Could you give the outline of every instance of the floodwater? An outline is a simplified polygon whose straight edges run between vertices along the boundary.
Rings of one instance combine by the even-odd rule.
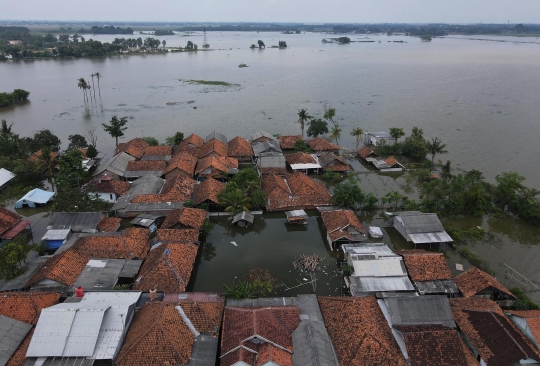
[[[0,91],[24,88],[31,92],[29,103],[0,110],[0,118],[14,124],[14,130],[24,137],[46,127],[58,135],[66,148],[69,134],[84,134],[91,128],[96,128],[99,151],[110,157],[115,141],[100,128],[114,115],[129,117],[125,140],[138,136],[154,136],[162,142],[177,131],[205,135],[216,129],[231,138],[237,135],[248,137],[251,132],[262,129],[274,134],[300,134],[296,113],[304,107],[313,115],[321,117],[325,103],[337,108],[337,118],[343,129],[340,144],[352,150],[356,142],[349,132],[358,125],[366,131],[387,130],[391,127],[403,127],[408,133],[414,125],[423,128],[426,137],[440,137],[450,152],[439,157],[460,170],[479,169],[490,182],[502,171],[515,171],[527,178],[526,185],[537,188],[540,184],[540,172],[530,168],[538,153],[540,103],[536,100],[540,86],[540,41],[534,38],[486,37],[482,40],[463,37],[439,38],[427,43],[411,37],[371,35],[373,43],[321,44],[322,34],[285,35],[276,33],[225,33],[208,33],[208,40],[214,51],[152,55],[113,56],[104,58],[8,61],[0,63]],[[294,271],[291,264],[298,254],[318,253],[325,257],[326,273],[318,272],[317,294],[340,294],[341,282],[335,275],[337,254],[329,250],[319,218],[312,216],[306,231],[290,231],[283,214],[257,215],[256,226],[246,229],[230,228],[225,218],[214,219],[218,224],[201,250],[190,288],[199,291],[220,291],[223,284],[239,279],[256,266],[266,267],[286,286],[293,287],[307,277]],[[480,225],[494,237],[468,245],[495,270],[500,281],[505,280],[505,263],[539,284],[540,228],[509,218],[466,218],[444,220],[444,224],[466,229]],[[380,197],[394,189],[418,199],[417,190],[406,183],[406,173],[378,174],[361,162],[352,162],[361,188]],[[385,233],[384,242],[394,249],[411,248],[394,229],[385,227],[378,211],[360,217],[364,225],[382,226]],[[85,106],[82,93],[77,87],[77,79],[101,72],[101,97]],[[159,37],[167,41],[167,46],[183,46],[190,40],[202,45],[202,34]],[[16,211],[37,223],[34,238],[39,240],[45,229],[41,213]],[[431,248],[444,252],[455,275],[455,263],[471,266],[451,248]],[[269,47],[284,39],[290,48],[253,50],[247,48],[259,38]],[[227,87],[190,84],[182,80],[222,80],[235,85]],[[279,294],[309,292],[309,285],[305,285],[292,290],[278,289]],[[116,36],[101,35],[94,39],[111,42]],[[352,41],[369,40],[363,35],[352,35]],[[243,62],[248,68],[237,68]]]

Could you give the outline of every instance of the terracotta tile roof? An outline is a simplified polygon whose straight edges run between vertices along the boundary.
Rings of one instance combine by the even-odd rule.
[[[286,168],[281,168],[273,167],[271,168],[261,168],[261,175],[278,175],[283,176],[287,174],[288,172]]]
[[[296,141],[302,140],[302,136],[300,135],[290,135],[286,136],[278,136],[279,144],[280,142],[280,147],[283,149],[295,149],[295,145]]]
[[[224,308],[224,302],[205,302],[201,303],[190,301],[181,301],[176,303],[183,308],[184,312],[198,332],[209,333],[213,333],[217,334],[221,325]]]
[[[162,188],[161,193],[157,194],[145,194],[136,196],[130,201],[133,203],[145,203],[168,202],[184,202],[193,198],[194,190],[195,192],[196,181],[190,178],[179,175],[167,180]]]
[[[0,234],[4,233],[6,231],[13,226],[22,220],[22,216],[3,207],[0,207]]]
[[[198,229],[158,229],[157,232],[156,240],[161,241],[167,242],[184,243],[191,243],[193,244],[198,243],[199,231]]]
[[[180,303],[187,302],[195,302],[199,304],[209,302],[215,303],[216,302],[224,303],[225,298],[217,293],[215,292],[183,292],[179,293],[170,293],[164,294],[163,302],[176,302]]]
[[[128,192],[132,185],[129,182],[113,179],[110,180],[103,180],[100,182],[96,180],[89,182],[87,186],[88,190],[92,192],[105,193],[113,193],[121,196]]]
[[[445,258],[442,253],[436,253],[423,250],[400,250],[395,253],[402,255],[404,259],[409,275],[413,281],[426,281],[452,279],[452,275]]]
[[[207,179],[197,186],[195,202],[198,205],[208,200],[214,203],[218,203],[218,199],[217,194],[224,190],[226,186],[225,184],[214,179]]]
[[[191,154],[187,152],[180,152],[179,154],[175,154],[171,159],[165,170],[163,171],[163,175],[164,175],[176,169],[178,169],[185,172],[191,176],[194,174],[195,169],[197,162],[196,156]]]
[[[151,250],[143,264],[133,287],[136,290],[148,291],[152,289],[156,289],[160,292],[177,292],[184,291],[189,282],[198,251],[198,245],[191,244],[168,243],[170,244],[163,244]]]
[[[116,362],[117,366],[175,365],[186,365],[189,361],[194,341],[194,336],[183,320],[179,313],[175,308],[175,304],[158,302],[145,304],[141,310],[136,313]]]
[[[288,164],[318,164],[317,160],[310,154],[302,152],[295,152],[297,153],[289,154],[285,155],[285,158]]]
[[[210,153],[214,152],[221,156],[227,156],[227,144],[224,143],[220,141],[215,138],[213,138],[204,144],[199,152],[198,157],[198,158],[202,158],[206,157]]]
[[[138,159],[139,159],[143,156],[145,151],[150,145],[140,138],[135,138],[125,143],[119,143],[115,150],[115,155],[120,152],[124,152]]]
[[[42,150],[40,149],[29,157],[29,160],[35,163],[39,163],[41,159],[42,154]],[[59,156],[60,155],[59,152],[50,151],[50,157],[51,161],[52,161],[56,160]]]
[[[0,315],[12,318],[29,324],[36,325],[41,311],[43,309],[54,305],[58,303],[62,293],[32,292],[2,292],[0,295]]]
[[[189,145],[183,145],[179,146],[174,150],[173,157],[178,154],[183,153],[189,154],[197,158],[198,154],[199,154],[200,148]]]
[[[126,171],[163,171],[166,167],[168,163],[164,160],[143,160],[139,161],[135,160],[133,161],[129,161],[127,166]]]
[[[222,171],[228,172],[230,168],[231,169],[238,168],[238,160],[230,157],[219,156],[217,157],[211,156],[205,158],[199,159],[197,165],[195,172],[196,175],[203,175],[209,177],[219,174]],[[211,173],[207,174],[200,174],[207,169],[211,169]]]
[[[315,151],[326,151],[339,150],[342,148],[341,147],[326,140],[322,138],[318,137],[310,140],[305,141],[311,149]]]
[[[170,156],[172,155],[173,147],[168,145],[162,145],[158,146],[148,146],[145,150],[144,156]]]
[[[388,166],[393,167],[394,165],[398,165],[402,167],[405,167],[402,164],[397,161],[394,157],[391,156],[384,160]]]
[[[478,366],[479,362],[476,358],[472,351],[461,336],[459,338],[465,356],[467,360],[467,365],[470,366]]]
[[[341,157],[332,152],[323,152],[319,154],[319,161],[322,167],[326,169],[331,169],[334,171],[343,172],[352,170],[349,164]]]
[[[427,325],[423,326],[394,326],[403,336],[405,343],[411,366],[429,366],[433,365],[448,366],[469,366],[467,359],[466,354],[457,331],[453,329],[440,325]]]
[[[494,366],[502,366],[518,364],[520,360],[530,358],[540,362],[540,353],[536,347],[523,335],[510,319],[508,319],[498,305],[494,302],[485,298],[456,298],[450,300],[453,316],[460,329],[487,365]]]
[[[243,362],[250,366],[255,364],[257,354],[255,352],[246,350],[245,348],[240,348],[236,350],[229,353],[221,358],[219,365],[222,366],[232,366],[237,364],[237,362]],[[240,363],[239,365],[244,365]]]
[[[347,228],[351,226],[355,228],[364,234],[366,234],[366,232],[355,213],[351,210],[334,210],[330,211],[322,211],[321,216],[324,224],[329,234],[331,240],[334,241],[344,237],[352,239],[348,232]]]
[[[331,196],[322,183],[314,180],[304,174],[299,172],[285,174],[285,178],[275,175],[262,176],[262,190],[267,194],[267,209],[272,210],[282,210],[294,207],[311,207],[331,204]]]
[[[516,297],[502,284],[494,277],[483,271],[475,267],[473,267],[467,271],[454,278],[454,280],[458,288],[465,297],[469,297],[489,287],[494,288],[507,295],[512,299],[516,299]]]
[[[505,313],[509,313],[516,316],[524,318],[535,340],[537,345],[540,345],[540,310],[533,310],[519,311],[511,310],[509,311],[505,310]]]
[[[280,348],[276,347],[269,343],[264,343],[259,345],[258,350],[257,361],[256,366],[262,366],[269,362],[272,362],[271,365],[288,365],[293,366],[292,359],[292,354],[285,351]]]
[[[202,225],[203,221],[206,217],[207,212],[205,210],[193,208],[180,208],[168,212],[164,221],[162,225],[161,224],[161,229],[170,229],[178,224],[182,227],[187,227],[195,229],[200,229]]]
[[[108,232],[115,232],[118,228],[119,227],[122,220],[121,218],[111,217],[104,217],[99,223],[97,227],[98,232],[99,231]]]
[[[246,140],[238,136],[228,142],[228,156],[235,157],[249,157],[254,156],[253,150],[251,144]]]
[[[282,307],[246,308],[227,307],[224,314],[221,347],[222,365],[230,365],[241,360],[242,352],[236,352],[235,357],[222,357],[241,348],[251,350],[255,353],[262,352],[261,356],[265,359],[284,362],[278,364],[283,366],[292,365],[292,355],[293,351],[292,333],[300,323],[300,317],[298,307],[294,306],[281,306]],[[275,348],[269,349],[265,346],[259,345],[259,341],[273,344]],[[258,342],[253,342],[256,338]]]
[[[318,300],[322,314],[340,363],[344,366],[355,365],[363,365],[408,366],[375,297],[319,297]]]
[[[85,267],[91,256],[77,251],[71,248],[61,253],[57,254],[46,260],[40,268],[26,281],[25,286],[31,286],[43,280],[48,279],[69,286],[73,285]]]
[[[179,145],[180,146],[185,146],[190,144],[196,146],[194,147],[202,148],[202,147],[204,144],[204,139],[201,137],[195,134],[191,134],[182,141]]]
[[[357,152],[360,157],[364,159],[365,159],[371,155],[372,155],[375,157],[379,156],[373,151],[373,150],[366,146],[362,146]]]

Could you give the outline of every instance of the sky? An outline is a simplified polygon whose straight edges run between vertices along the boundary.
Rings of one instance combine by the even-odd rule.
[[[290,22],[313,23],[505,23],[540,23],[540,0],[150,0],[88,0],[84,1],[62,0],[22,0],[16,1],[0,0],[0,20],[53,20],[74,21],[78,20],[111,21],[239,22]]]

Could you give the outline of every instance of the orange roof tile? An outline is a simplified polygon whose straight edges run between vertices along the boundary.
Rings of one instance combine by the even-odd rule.
[[[337,238],[331,240],[336,240],[340,238],[344,235],[348,235],[347,230],[348,227],[351,226],[355,228],[364,234],[366,234],[366,232],[355,213],[351,210],[333,210],[331,211],[322,211],[321,216],[324,224],[327,230],[331,237],[333,233],[340,233]]]
[[[162,188],[161,193],[157,194],[144,194],[136,196],[130,201],[133,203],[145,203],[168,202],[184,202],[193,198],[194,190],[195,192],[196,181],[190,178],[179,175],[167,180]]]
[[[215,138],[213,138],[204,144],[199,152],[198,157],[198,158],[202,158],[206,157],[210,153],[214,152],[221,156],[227,156],[227,144],[224,143],[220,141]]]
[[[474,267],[454,278],[454,281],[459,289],[465,297],[470,297],[487,288],[491,287],[505,294],[512,299],[516,299],[516,297],[502,284],[494,277],[483,271],[475,267]]]
[[[159,241],[171,242],[182,243],[191,243],[193,244],[198,243],[199,231],[198,229],[158,229],[156,239]]]
[[[149,146],[145,149],[144,156],[170,156],[172,155],[173,147],[168,145],[162,145],[158,146]]]
[[[103,180],[100,182],[96,180],[89,182],[87,186],[88,190],[92,192],[105,193],[113,193],[121,196],[128,192],[132,185],[129,182],[113,179],[110,180]]]
[[[115,232],[118,228],[119,227],[122,220],[121,218],[111,217],[104,217],[99,223],[97,227],[98,232],[99,231],[106,232]]]
[[[140,161],[134,160],[129,161],[127,166],[126,171],[163,171],[166,167],[168,163],[164,160],[142,160]]]
[[[0,207],[0,234],[4,233],[6,231],[13,226],[22,220],[22,216],[3,207]]]
[[[402,255],[404,259],[409,275],[413,281],[426,281],[452,279],[452,275],[445,258],[442,253],[436,253],[423,250],[400,250],[395,253]]]
[[[167,174],[173,170],[178,169],[187,173],[193,176],[197,162],[197,157],[187,152],[182,152],[174,155],[170,160],[168,165],[164,171],[163,170],[163,175]]]
[[[182,208],[178,209],[172,210],[168,212],[165,219],[160,229],[170,229],[178,224],[182,227],[187,227],[195,229],[200,229],[205,218],[207,214],[205,210],[193,208]]]
[[[200,159],[199,158],[195,172],[196,175],[203,175],[209,177],[216,175],[223,171],[227,172],[231,169],[238,168],[238,160],[230,157],[219,156],[217,157],[212,156]],[[202,174],[203,170],[204,171],[208,169],[212,171],[207,174]]]
[[[404,166],[395,159],[395,158],[391,156],[384,160],[388,166],[393,167],[396,165],[404,168]]]
[[[25,323],[36,325],[41,311],[43,309],[54,305],[58,303],[62,293],[32,292],[4,292],[0,294],[0,315],[12,318]]]
[[[143,156],[145,151],[150,145],[140,138],[135,138],[125,143],[119,143],[115,150],[115,155],[120,152],[124,152],[138,159],[139,159]]]
[[[201,137],[195,134],[191,134],[182,141],[179,145],[180,146],[192,145],[198,148],[202,148],[202,147],[204,144],[204,139]]]
[[[310,140],[305,141],[311,149],[315,151],[328,151],[339,150],[342,148],[341,147],[326,140],[322,138],[318,137]]]
[[[289,154],[285,155],[285,158],[288,164],[318,164],[317,160],[310,154],[302,152],[295,152],[297,153]]]
[[[509,313],[512,315],[524,318],[528,325],[530,331],[535,340],[538,346],[540,343],[540,310],[509,310],[511,311],[505,310],[505,313]]]
[[[218,203],[218,199],[217,194],[224,190],[226,186],[225,184],[214,179],[207,179],[197,186],[195,202],[198,205],[206,201],[210,201],[214,203]]]
[[[249,157],[254,156],[253,150],[251,144],[246,140],[240,137],[236,137],[228,142],[228,156],[235,157]]]
[[[272,167],[270,168],[261,168],[261,175],[276,175],[283,176],[287,174],[288,172],[286,168],[282,168]]]
[[[281,149],[295,149],[295,145],[296,141],[302,140],[302,136],[300,135],[289,135],[287,136],[278,136],[278,138],[280,145]]]
[[[379,156],[373,150],[366,146],[362,146],[357,152],[360,157],[364,159],[371,156],[375,157]]]
[[[42,150],[40,149],[29,157],[29,160],[35,163],[39,163],[41,159],[42,154]],[[60,155],[59,152],[50,151],[50,160],[52,161],[56,160],[59,156]]]
[[[376,297],[319,297],[318,300],[323,317],[338,357],[339,363],[344,366],[355,365],[366,365],[407,366],[407,363],[375,298]]]
[[[73,285],[85,267],[91,256],[77,251],[71,248],[61,253],[57,254],[46,260],[40,268],[26,281],[25,286],[31,286],[43,280],[48,279],[67,286]]]

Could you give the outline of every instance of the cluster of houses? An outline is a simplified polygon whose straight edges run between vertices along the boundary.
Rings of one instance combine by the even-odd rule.
[[[373,164],[374,167],[378,169],[382,172],[397,172],[402,171],[406,169],[406,167],[391,156],[383,160],[377,153],[367,146],[362,146],[357,152],[358,156],[363,160],[369,163]]]

